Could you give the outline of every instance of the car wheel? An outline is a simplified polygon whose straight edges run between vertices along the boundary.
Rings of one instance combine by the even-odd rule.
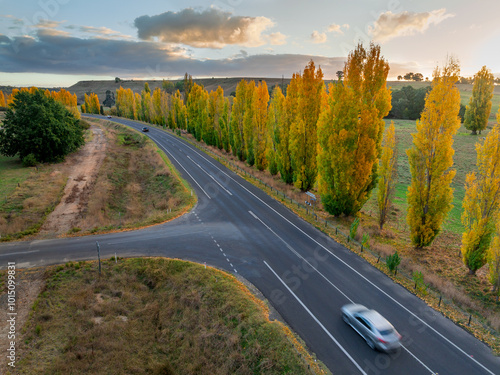
[[[373,350],[377,349],[376,348],[374,342],[370,339],[366,339],[366,341],[369,347]]]

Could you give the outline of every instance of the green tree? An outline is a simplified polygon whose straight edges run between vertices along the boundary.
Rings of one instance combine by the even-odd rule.
[[[478,172],[469,173],[466,178],[466,191],[463,205],[462,222],[466,228],[462,238],[462,245],[461,249],[463,262],[469,269],[469,274],[474,274],[479,269],[486,264],[488,251],[495,229],[495,225],[500,209],[500,110],[497,117],[499,121],[488,134],[483,144],[476,144]]]
[[[475,135],[479,130],[479,133],[486,128],[490,114],[492,104],[491,100],[493,96],[494,84],[494,77],[490,70],[484,65],[481,70],[475,75],[473,88],[471,97],[465,111],[464,126]]]
[[[456,85],[460,71],[458,62],[451,57],[442,70],[436,68],[431,90],[426,99],[425,107],[420,120],[416,120],[417,133],[413,135],[413,147],[407,151],[412,179],[408,191],[407,198],[408,204],[407,221],[409,225],[413,245],[420,248],[430,245],[440,232],[442,223],[452,206],[453,193],[450,184],[456,172],[452,169],[453,163],[453,137],[460,126],[458,115],[460,103],[460,94]]]
[[[390,92],[386,85],[386,81],[389,70],[389,64],[380,54],[380,47],[371,43],[368,52],[360,43],[355,50],[349,54],[345,69],[344,81],[340,83],[330,84],[328,97],[318,122],[318,187],[324,207],[331,214],[337,216],[342,214],[351,215],[359,211],[368,199],[377,181],[378,160],[381,153],[381,145],[385,123],[383,119],[390,111]]]
[[[0,154],[7,156],[13,156],[18,155],[22,161],[30,155],[40,162],[61,161],[65,156],[79,148],[84,142],[83,129],[73,114],[62,104],[51,97],[47,97],[41,90],[33,90],[32,92],[22,91],[18,92],[7,110],[3,126],[0,130]]]

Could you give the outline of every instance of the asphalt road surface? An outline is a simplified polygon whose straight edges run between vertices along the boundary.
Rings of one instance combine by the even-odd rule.
[[[500,374],[500,359],[492,355],[489,348],[370,265],[298,217],[285,207],[219,163],[188,143],[160,129],[150,127],[149,137],[159,145],[198,195],[198,203],[192,211],[171,222],[139,230],[105,235],[12,243],[0,245],[0,268],[5,268],[8,262],[16,262],[18,268],[62,263],[72,260],[96,259],[96,240],[100,243],[101,257],[120,256],[161,256],[181,258],[211,265],[246,278],[258,288],[296,333],[303,338],[307,345],[328,367],[334,374]],[[403,336],[403,348],[394,354],[384,354],[371,350],[361,337],[341,320],[340,307],[352,301],[377,310],[391,322]],[[114,119],[112,120],[139,130],[145,125],[130,120]]]

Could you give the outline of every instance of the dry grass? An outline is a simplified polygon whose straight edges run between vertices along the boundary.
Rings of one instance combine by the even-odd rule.
[[[194,203],[194,199],[175,173],[171,172],[166,158],[147,137],[117,124],[105,121],[100,122],[108,139],[107,153],[100,170],[99,174],[90,194],[87,210],[83,214],[80,226],[81,230],[79,234],[91,232],[93,233],[122,228],[132,228],[149,225],[165,221],[176,216]]]
[[[257,374],[303,374],[312,373],[307,367],[307,360],[312,366],[315,362],[310,355],[300,358],[296,351],[306,352],[299,344],[290,340],[280,324],[269,322],[266,310],[261,302],[257,303],[246,287],[226,273],[189,262],[175,260],[142,258],[103,262],[103,275],[99,278],[95,263],[73,263],[48,269],[45,288],[34,305],[31,317],[24,329],[23,342],[18,350],[20,357],[15,374]],[[315,364],[316,373],[328,373]]]
[[[60,200],[66,181],[66,176],[57,169],[59,165],[42,165],[36,169],[26,168],[30,173],[28,177],[21,182],[11,191],[9,195],[0,200],[0,233],[4,241],[17,238],[36,233],[42,224],[47,214],[51,212]]]

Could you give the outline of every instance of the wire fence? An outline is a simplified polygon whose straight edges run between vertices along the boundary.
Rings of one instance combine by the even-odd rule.
[[[385,265],[386,259],[383,259],[381,254],[373,250],[354,239],[340,229],[327,219],[319,217],[312,206],[299,202],[288,196],[282,191],[270,185],[265,182],[234,163],[222,157],[206,147],[198,145],[194,145],[208,153],[220,162],[228,166],[242,175],[252,180],[269,190],[272,194],[279,198],[284,202],[289,204],[304,212],[309,222],[318,223],[317,228],[329,235],[334,235],[336,240],[360,255],[372,264],[405,287],[414,294],[422,298],[434,308],[444,314],[445,316],[452,317],[455,322],[467,329],[473,328],[476,325],[485,330],[495,337],[497,341],[500,337],[499,332],[488,325],[485,320],[478,312],[466,311],[451,300],[443,295],[438,291],[425,284],[423,286],[419,282],[415,280],[414,276],[403,269],[397,268],[395,273],[391,273]]]

